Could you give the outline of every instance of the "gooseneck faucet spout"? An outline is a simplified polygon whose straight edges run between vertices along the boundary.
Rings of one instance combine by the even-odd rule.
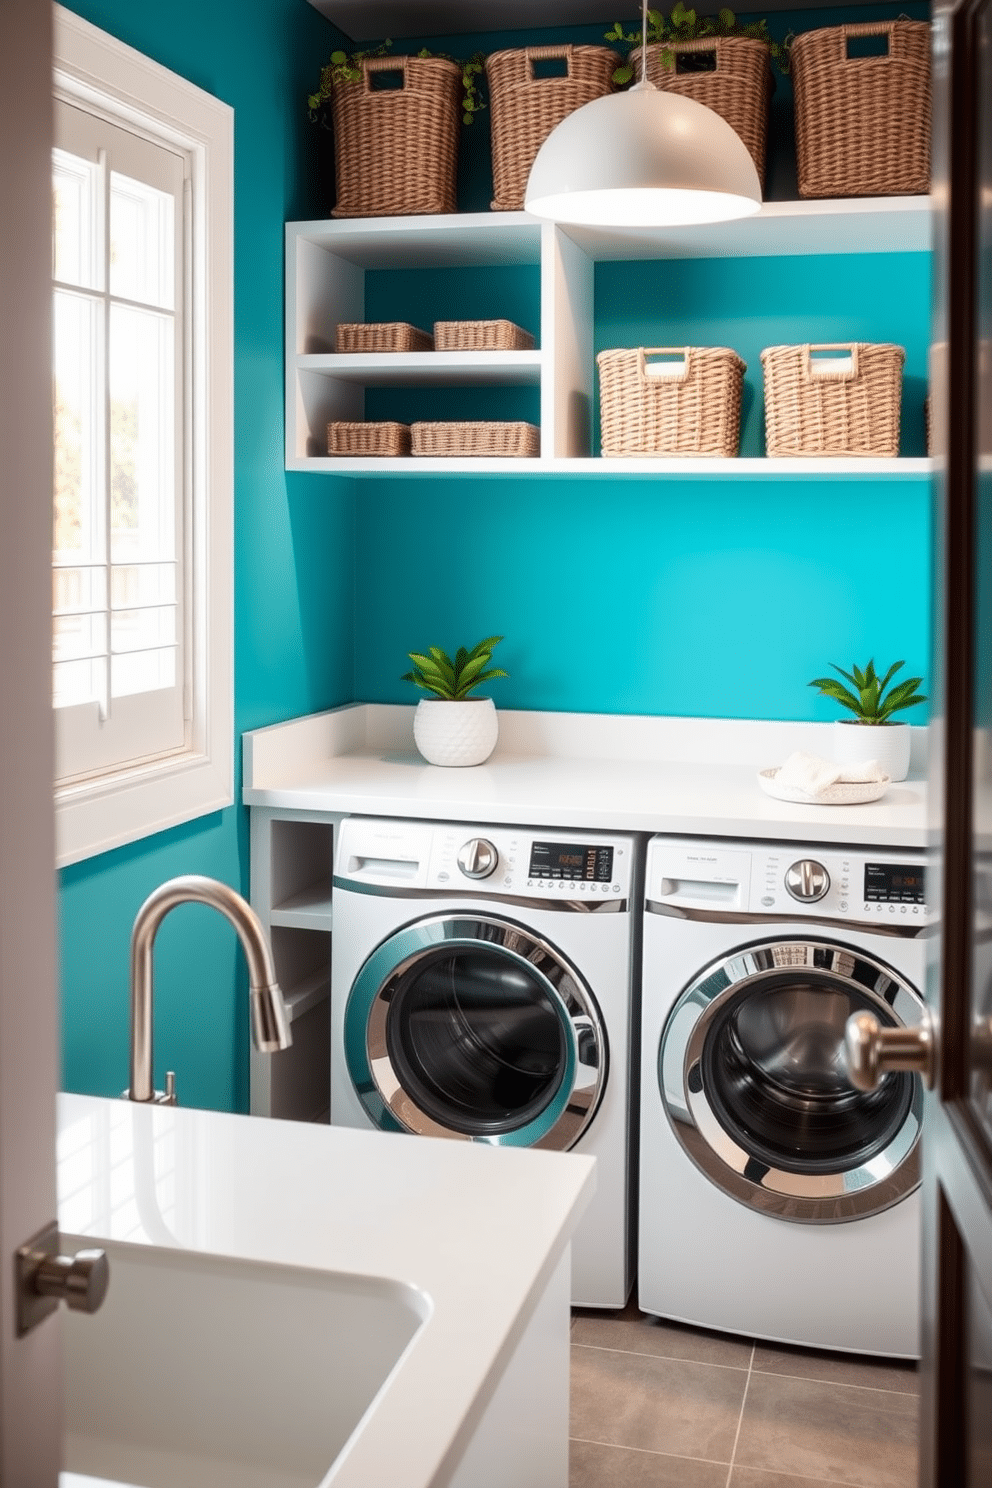
[[[176,1103],[171,1073],[164,1096],[153,1089],[153,948],[157,931],[167,913],[179,904],[195,902],[215,908],[234,926],[244,950],[249,970],[252,1034],[257,1049],[269,1053],[287,1048],[293,1042],[284,1000],[277,981],[271,951],[261,922],[243,897],[227,885],[206,876],[184,875],[164,882],[148,896],[137,913],[132,930],[130,960],[131,996],[131,1051],[129,1099],[139,1102]]]

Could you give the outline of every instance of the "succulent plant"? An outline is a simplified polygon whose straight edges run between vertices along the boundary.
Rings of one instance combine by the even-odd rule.
[[[855,715],[856,721],[861,724],[885,724],[891,722],[892,714],[928,700],[918,689],[923,681],[922,677],[913,677],[891,686],[895,672],[905,665],[904,661],[896,661],[880,679],[871,659],[863,670],[853,664],[850,673],[830,662],[834,670],[851,685],[850,689],[835,678],[823,676],[808,683]]]
[[[414,668],[400,679],[409,681],[435,698],[448,701],[466,700],[477,687],[494,678],[505,678],[509,674],[502,669],[489,666],[494,648],[504,637],[496,635],[480,640],[470,651],[463,647],[458,650],[454,660],[438,647],[429,647],[427,653],[408,653]]]

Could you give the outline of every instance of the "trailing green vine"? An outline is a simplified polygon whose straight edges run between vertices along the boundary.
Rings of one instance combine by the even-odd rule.
[[[387,57],[393,44],[388,38],[375,47],[351,53],[335,50],[321,71],[319,89],[308,96],[308,111],[311,122],[320,122],[323,109],[331,97],[334,83],[359,82],[362,77],[362,61]],[[462,71],[462,120],[465,125],[471,125],[475,114],[486,106],[479,84],[484,71],[485,57],[480,51],[465,60],[424,48],[415,55],[421,59],[435,58],[455,63]]]
[[[661,66],[668,71],[675,67],[675,55],[671,45],[709,37],[744,37],[768,44],[772,59],[783,73],[788,73],[791,35],[781,43],[770,36],[766,19],[742,23],[731,10],[724,8],[715,15],[699,16],[696,11],[685,6],[682,0],[676,0],[669,17],[659,10],[648,10],[647,40],[649,44],[661,44]],[[639,46],[642,39],[641,30],[625,31],[622,22],[615,22],[611,30],[604,34],[608,42]],[[613,81],[620,85],[630,82],[634,75],[633,64],[629,60],[613,73]]]

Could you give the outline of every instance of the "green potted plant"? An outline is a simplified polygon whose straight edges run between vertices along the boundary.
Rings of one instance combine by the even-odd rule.
[[[507,671],[490,665],[493,649],[504,637],[496,635],[482,639],[470,650],[460,647],[453,659],[439,647],[431,646],[426,653],[408,653],[414,668],[401,679],[412,683],[428,695],[418,702],[414,718],[414,735],[418,750],[429,763],[447,766],[469,766],[483,763],[492,753],[498,738],[498,722],[494,703],[490,697],[472,697],[475,690],[490,679],[508,677]]]
[[[852,664],[850,672],[830,663],[838,677],[815,678],[808,684],[852,714],[852,718],[835,721],[832,758],[838,763],[851,763],[875,758],[892,780],[904,780],[908,775],[911,737],[910,724],[894,719],[893,715],[928,699],[919,691],[923,678],[913,677],[894,683],[895,674],[905,665],[905,661],[896,661],[880,677],[871,659],[864,669]]]

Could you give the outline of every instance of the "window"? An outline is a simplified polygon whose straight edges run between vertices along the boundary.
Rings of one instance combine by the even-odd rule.
[[[55,438],[53,538],[53,686],[57,747],[56,813],[59,863],[66,864],[231,803],[234,791],[231,694],[233,114],[227,106],[56,6],[53,186],[53,401]]]

